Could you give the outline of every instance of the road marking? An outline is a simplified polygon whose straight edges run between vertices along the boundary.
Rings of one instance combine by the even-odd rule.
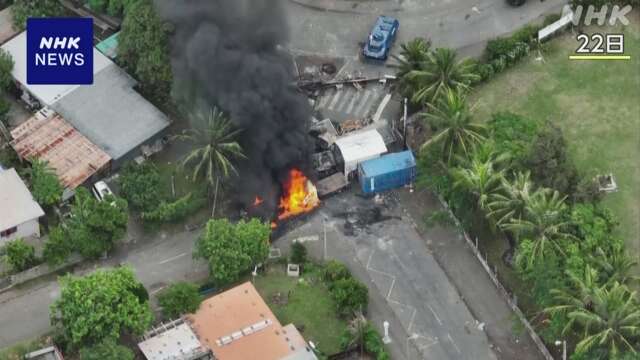
[[[386,298],[388,299],[386,300],[390,299],[391,294],[394,286],[395,284],[395,279],[396,281],[395,276],[392,280],[391,286],[390,287]]]
[[[441,325],[443,324],[439,318],[436,313],[430,305],[427,305],[430,310],[436,319],[439,324]]]
[[[359,115],[362,113],[366,111],[366,105],[369,98],[372,94],[372,90],[365,90],[365,92],[358,105],[356,109],[355,114],[357,116],[362,116],[365,114]]]
[[[342,97],[336,106],[336,111],[342,111],[342,110],[348,103],[350,99],[350,96],[348,96],[353,94],[347,89],[346,88],[343,92],[343,96]]]
[[[450,341],[456,350],[457,352],[461,354],[461,352],[457,345],[451,336],[449,332],[447,335],[447,336]]]
[[[341,97],[341,91],[336,89],[336,91],[331,102],[328,107],[329,110],[333,110],[336,104]]]
[[[356,91],[350,102],[348,107],[346,111],[345,111],[347,114],[351,114],[353,111],[355,104],[359,97],[360,93],[357,89]]]
[[[412,315],[410,319],[409,325],[407,329],[407,332],[411,333],[411,328],[412,328],[415,317],[417,313],[417,311],[414,307]]]
[[[180,254],[176,256],[166,259],[157,263],[159,265],[161,265],[178,259],[186,255],[187,255],[186,251],[185,253]]]

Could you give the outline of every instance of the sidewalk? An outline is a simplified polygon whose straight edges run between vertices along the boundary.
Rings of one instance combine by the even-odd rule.
[[[404,206],[416,222],[416,227],[426,241],[434,256],[442,268],[456,287],[470,310],[478,320],[485,323],[485,331],[495,347],[495,352],[501,359],[538,360],[543,358],[526,332],[516,333],[514,330],[515,316],[505,301],[501,296],[480,264],[456,229],[436,227],[428,229],[424,226],[422,220],[425,214],[442,209],[437,198],[428,191],[423,190],[412,193],[405,191],[398,192]]]

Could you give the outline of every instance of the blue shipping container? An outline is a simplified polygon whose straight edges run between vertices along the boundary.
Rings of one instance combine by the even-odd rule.
[[[362,191],[366,194],[370,194],[384,191],[400,187],[408,184],[414,181],[416,177],[416,161],[411,151],[406,151],[402,152],[384,155],[378,158],[366,161],[359,164],[358,169],[359,179]]]

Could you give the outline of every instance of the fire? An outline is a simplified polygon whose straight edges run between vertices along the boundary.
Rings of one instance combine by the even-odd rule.
[[[291,169],[289,173],[289,178],[284,185],[283,191],[283,195],[280,200],[280,206],[279,204],[280,213],[278,216],[278,220],[282,220],[308,212],[317,207],[320,203],[317,194],[317,190],[310,180],[298,169]]]
[[[256,207],[262,204],[264,201],[261,197],[257,196],[256,196],[254,201],[253,206]]]

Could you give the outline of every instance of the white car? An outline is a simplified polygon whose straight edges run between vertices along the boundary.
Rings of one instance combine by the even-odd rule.
[[[107,195],[112,195],[113,197],[113,193],[106,183],[103,181],[97,181],[93,186],[92,190],[94,195],[99,201],[103,201],[104,199]]]

